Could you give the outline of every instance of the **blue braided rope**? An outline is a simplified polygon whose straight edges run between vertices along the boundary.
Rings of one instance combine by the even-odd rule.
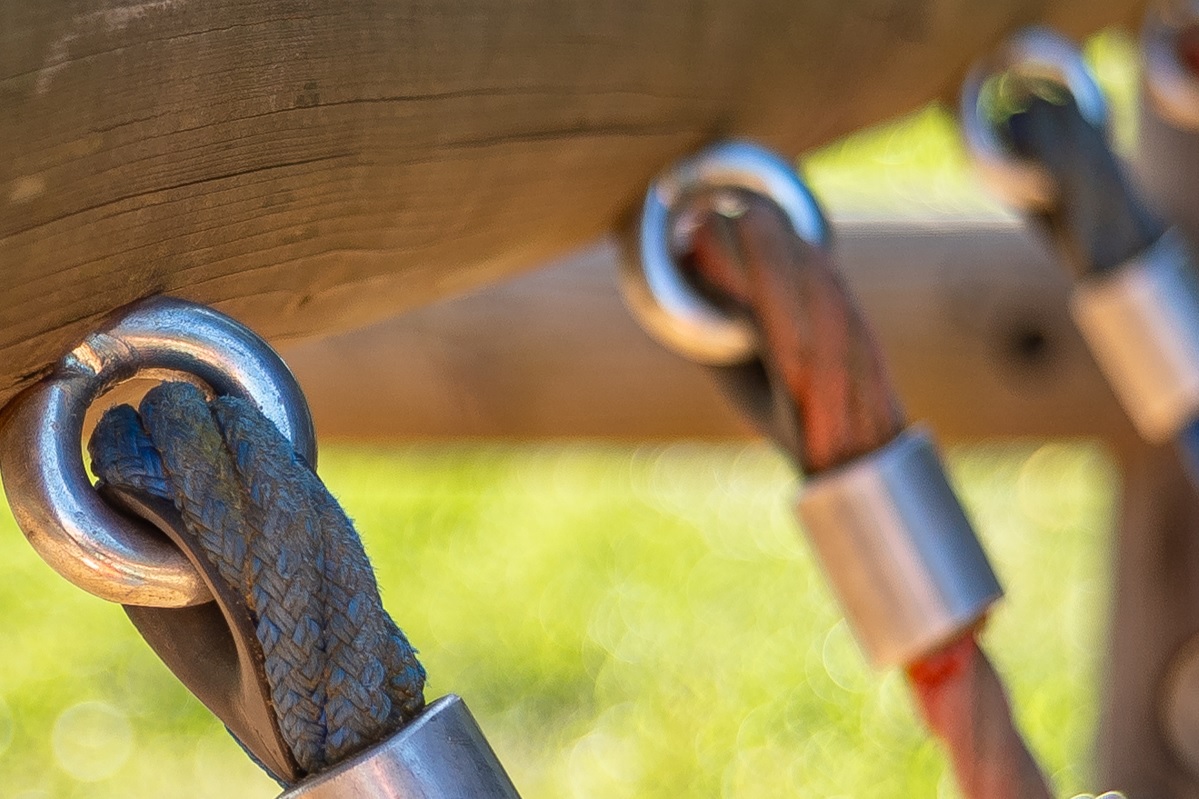
[[[316,773],[387,737],[422,709],[425,674],[410,643],[383,609],[371,565],[352,524],[313,471],[295,453],[274,426],[249,402],[227,396],[209,402],[200,390],[186,383],[166,383],[148,393],[138,411],[126,405],[105,414],[88,444],[96,475],[107,484],[171,500],[223,579],[241,593],[253,615],[281,732],[303,771]]]

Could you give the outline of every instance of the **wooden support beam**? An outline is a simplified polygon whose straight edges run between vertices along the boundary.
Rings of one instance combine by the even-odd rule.
[[[0,0],[0,406],[32,381],[111,310],[147,295],[167,293],[217,306],[275,341],[348,329],[532,266],[599,238],[630,210],[655,171],[716,135],[750,136],[791,155],[950,93],[970,62],[1018,25],[1042,20],[1078,37],[1113,22],[1136,20],[1145,0],[734,0],[443,0],[431,3],[414,0]]]
[[[1199,782],[1194,767],[1199,765],[1195,692],[1199,687],[1192,681],[1176,693],[1170,690],[1171,674],[1183,665],[1183,658],[1199,655],[1183,648],[1199,631],[1199,499],[1172,449],[1135,445],[1119,453],[1124,481],[1112,559],[1116,597],[1110,621],[1110,640],[1102,689],[1105,702],[1097,755],[1104,786],[1123,791],[1131,799],[1199,799]],[[1181,733],[1182,740],[1170,740],[1172,729]],[[1173,713],[1181,724],[1168,723]]]
[[[523,437],[715,438],[746,435],[746,427],[730,412],[704,372],[651,342],[628,316],[616,289],[616,249],[608,244],[553,267],[452,300],[421,308],[373,328],[291,348],[284,352],[307,391],[324,436],[385,439],[476,436]],[[1129,427],[1074,329],[1066,308],[1068,283],[1041,243],[1012,221],[996,218],[958,221],[844,220],[838,227],[839,260],[881,338],[912,416],[929,420],[942,435],[958,440],[1006,436],[1101,436],[1117,442],[1131,439]]]

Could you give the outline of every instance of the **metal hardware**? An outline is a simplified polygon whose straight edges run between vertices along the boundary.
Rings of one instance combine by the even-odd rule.
[[[763,148],[744,142],[722,142],[674,165],[656,179],[647,192],[639,225],[639,259],[626,258],[621,278],[626,303],[645,328],[663,344],[698,362],[713,365],[729,365],[750,360],[756,351],[756,334],[747,320],[734,318],[702,296],[680,273],[676,255],[687,249],[684,210],[720,190],[742,190],[766,196],[780,207],[800,237],[820,247],[828,241],[828,226],[821,209],[792,164]]]
[[[975,625],[1002,595],[1002,589],[971,526],[945,474],[932,438],[921,428],[908,429],[887,446],[848,465],[812,478],[802,489],[797,508],[799,517],[862,648],[877,667],[911,664]]]
[[[1002,79],[1043,80],[1060,84],[1071,94],[1084,118],[1096,128],[1106,131],[1109,120],[1107,101],[1074,43],[1044,28],[1028,28],[1010,39],[1000,51],[974,68],[963,85],[960,107],[964,137],[976,166],[996,194],[1014,206],[1029,210],[1045,209],[1056,204],[1058,191],[1050,175],[1040,166],[1015,154],[1010,147],[1002,130],[1005,121],[993,118],[996,112],[987,95]]]
[[[281,795],[278,799],[519,799],[519,795],[464,702],[458,696],[450,695],[434,702],[390,739],[337,767],[303,782]]]
[[[317,447],[308,405],[288,368],[267,344],[241,324],[208,308],[177,300],[156,298],[138,304],[81,343],[59,362],[53,374],[11,401],[0,428],[0,475],[17,523],[40,556],[66,579],[98,597],[128,605],[183,607],[210,601],[211,593],[183,553],[148,526],[120,516],[100,499],[88,478],[80,453],[86,409],[102,394],[132,377],[176,374],[199,381],[218,394],[238,395],[255,402],[314,467]]]
[[[1172,228],[1140,256],[1106,273],[1077,282],[1070,302],[1073,316],[1099,366],[1143,438],[1160,444],[1172,438],[1199,413],[1199,283],[1193,269],[1191,252],[1179,232]]]
[[[1185,129],[1199,129],[1199,78],[1194,67],[1184,62],[1180,47],[1184,44],[1183,37],[1190,33],[1195,39],[1195,44],[1199,44],[1199,4],[1191,0],[1156,3],[1149,12],[1142,32],[1142,53],[1144,65],[1144,80],[1148,95],[1161,116],[1173,125]]]

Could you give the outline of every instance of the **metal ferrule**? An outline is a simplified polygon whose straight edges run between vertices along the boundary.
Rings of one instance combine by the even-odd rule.
[[[809,480],[802,489],[798,504],[798,515],[864,652],[877,667],[908,665],[928,655],[975,625],[1002,595],[1002,589],[947,477],[931,437],[922,427],[907,430],[888,445],[852,463]]]
[[[1171,229],[1144,253],[1108,273],[1078,282],[1071,301],[1072,314],[1094,357],[1142,437],[1154,444],[1170,440],[1199,413],[1199,290],[1190,249],[1177,230]]]
[[[278,799],[519,799],[519,795],[462,699],[451,694],[431,704],[418,716],[388,740],[333,769],[308,779],[282,794]]]

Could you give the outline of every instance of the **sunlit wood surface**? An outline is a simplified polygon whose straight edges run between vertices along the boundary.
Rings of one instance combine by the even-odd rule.
[[[952,91],[969,62],[1019,24],[1044,20],[1076,36],[1139,15],[1140,0],[837,0],[597,0],[302,1],[298,0],[0,0],[0,404],[30,382],[104,314],[141,296],[165,292],[215,305],[276,340],[350,328],[534,265],[593,240],[629,212],[651,175],[675,157],[718,135],[752,136],[791,155]]]

